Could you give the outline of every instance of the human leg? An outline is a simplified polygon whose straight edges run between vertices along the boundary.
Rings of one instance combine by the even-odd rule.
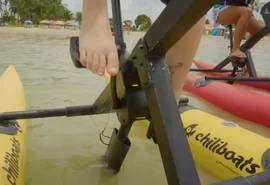
[[[252,16],[249,21],[247,29],[247,33],[248,32],[253,36],[258,32],[264,28],[266,26],[264,25],[257,20],[256,21],[255,17]]]
[[[108,75],[116,75],[119,69],[118,57],[116,47],[112,39],[109,23],[107,8],[107,0],[84,0],[83,9],[83,17],[82,26],[80,34],[80,62],[86,67],[94,73],[101,75],[105,74],[105,67],[107,67]],[[204,28],[205,16],[199,20],[197,24],[192,27],[166,54],[166,58],[171,74],[172,86],[176,100],[178,103],[182,90],[184,81],[187,74],[192,63],[198,47]],[[111,66],[114,70],[109,70]]]
[[[166,61],[169,68],[171,79],[171,84],[175,97],[177,103],[179,102],[183,87],[185,79],[188,73],[199,45],[201,38],[203,34],[205,22],[205,15],[172,47],[170,49],[166,54]]]
[[[90,70],[95,74],[102,76],[105,74],[105,68],[110,76],[115,76],[119,70],[119,63],[116,45],[113,39],[110,27],[108,12],[107,4],[107,0],[83,0],[82,21],[79,40],[80,60],[81,64],[86,67]]]
[[[252,35],[250,36],[253,36],[262,29],[264,28],[264,25],[258,21],[253,17],[252,16],[248,24],[247,31],[248,32]],[[243,72],[247,72],[248,71],[246,66],[245,65],[242,69]],[[254,44],[256,44],[255,42]]]
[[[235,24],[235,28],[234,41],[231,56],[233,56],[241,58],[246,58],[245,54],[241,51],[240,50],[240,45],[243,38],[248,28],[249,22],[252,16],[252,11],[251,9],[247,7],[237,6],[231,6],[223,10],[218,14],[217,18],[217,22],[221,24],[229,25],[230,24]]]

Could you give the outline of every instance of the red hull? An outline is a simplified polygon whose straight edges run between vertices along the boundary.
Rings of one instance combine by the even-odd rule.
[[[249,86],[260,89],[268,91],[270,91],[270,81],[268,82],[264,82],[246,81],[236,81],[234,82],[240,84],[244,85]],[[195,60],[194,63],[198,69],[213,69],[216,65],[217,64],[213,64],[197,60]],[[216,76],[227,76],[231,73],[227,73],[211,72],[203,72],[207,74],[207,75]],[[259,75],[258,73],[258,77],[269,77],[270,79],[270,76],[264,75]],[[223,68],[226,69],[230,69],[228,68]]]
[[[190,74],[189,74],[186,79],[184,87],[184,90],[196,95],[219,107],[224,110],[233,114],[241,118],[252,121],[265,126],[270,127],[270,116],[269,112],[270,108],[270,96],[266,94],[246,89],[247,88],[237,87],[224,83],[216,81],[212,81],[205,86],[197,87],[194,84],[196,79],[202,78],[202,77]]]

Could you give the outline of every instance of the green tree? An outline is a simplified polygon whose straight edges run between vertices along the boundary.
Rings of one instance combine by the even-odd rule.
[[[129,33],[132,29],[133,24],[132,20],[127,20],[123,21],[124,25],[128,31]]]
[[[61,18],[65,20],[71,20],[73,16],[73,13],[68,9],[64,7],[63,6],[62,13],[61,17],[62,16]]]
[[[206,18],[205,24],[210,24],[210,21],[207,19]]]
[[[12,20],[12,14],[11,16],[8,10],[9,1],[7,0],[0,0],[0,23],[7,23]]]
[[[123,21],[123,23],[125,28],[128,32],[129,35],[131,30],[132,30],[132,26],[133,24],[132,20],[127,20]]]
[[[109,18],[110,26],[113,27],[113,18]]]
[[[76,12],[75,15],[75,20],[79,22],[83,21],[82,20],[82,12]]]
[[[8,10],[9,0],[0,0],[0,12],[3,13],[7,11]]]
[[[126,20],[124,21],[123,22],[126,27],[127,27],[131,28],[133,24],[132,20]]]
[[[114,29],[112,28],[114,27],[113,24],[113,18],[109,18],[109,20],[112,33]]]
[[[0,0],[0,12],[1,14],[4,9],[4,5],[2,1],[3,0]]]
[[[150,18],[146,15],[144,14],[140,14],[142,15],[138,15],[134,22],[135,24],[137,29],[141,31],[147,31],[150,26],[151,26],[152,22]]]
[[[131,30],[133,31],[137,31],[136,25],[133,25]]]
[[[9,10],[12,14],[17,15],[21,24],[24,20],[28,19],[32,20],[34,23],[38,23],[42,20],[46,19],[57,20],[68,20],[72,19],[72,12],[65,7],[62,3],[62,0],[9,0],[10,7]]]
[[[1,22],[4,23],[8,23],[13,25],[16,24],[16,18],[13,16],[15,15],[13,15],[9,12],[5,11],[4,13],[3,11],[3,15],[0,17],[0,24]]]

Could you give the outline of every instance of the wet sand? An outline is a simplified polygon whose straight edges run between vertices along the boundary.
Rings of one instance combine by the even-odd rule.
[[[146,127],[142,124],[134,125],[131,135],[132,146],[119,175],[113,175],[104,168],[103,157],[107,147],[100,142],[98,133],[108,124],[105,134],[110,136],[114,127],[118,128],[119,124],[115,114],[101,116],[69,118],[53,118],[29,120],[27,143],[27,166],[26,185],[72,185],[76,184],[85,185],[121,185],[125,184],[134,185],[139,183],[160,185],[167,184],[158,148],[152,141],[145,139]],[[10,64],[15,65],[24,85],[28,109],[45,108],[52,108],[91,103],[97,98],[105,86],[105,79],[95,76],[83,69],[76,69],[73,65],[69,53],[69,37],[78,35],[80,31],[63,30],[12,28],[0,28],[0,70],[1,74]],[[229,54],[227,48],[229,42],[221,37],[203,36],[196,58],[213,63],[218,63]],[[270,138],[269,129],[238,118],[192,95],[185,93],[190,99],[190,104],[227,120],[236,122],[243,127]],[[270,45],[270,41],[261,41],[252,51],[253,56],[258,72],[264,74],[269,74],[270,68],[268,62],[269,58],[268,49]],[[127,50],[130,51],[144,33],[136,32],[129,35],[125,34],[125,40],[127,44]],[[197,165],[202,184],[208,184],[219,180]],[[104,141],[109,142],[105,137]]]

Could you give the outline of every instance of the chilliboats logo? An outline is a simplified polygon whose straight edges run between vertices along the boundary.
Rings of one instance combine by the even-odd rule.
[[[229,144],[229,143],[225,141],[220,138],[212,136],[212,134],[210,133],[202,133],[197,131],[196,128],[200,126],[197,124],[191,124],[185,128],[186,134],[188,138],[193,138],[198,142],[206,149],[217,155],[223,156],[224,159],[229,161],[234,164],[235,168],[239,169],[241,171],[245,171],[250,174],[255,174],[260,167],[261,166],[253,162],[253,157],[248,157],[238,154],[234,151],[230,149]],[[217,161],[217,163],[221,164],[222,166],[227,167],[221,161]],[[234,173],[238,174],[237,173],[231,169],[228,170],[230,170]]]
[[[10,141],[12,144],[11,152],[6,152],[5,155],[4,160],[5,164],[1,168],[2,172],[1,170],[0,173],[4,173],[6,176],[7,181],[9,185],[16,185],[19,175],[19,170],[20,172],[19,165],[19,161],[21,150],[20,146],[20,142],[13,137]]]

